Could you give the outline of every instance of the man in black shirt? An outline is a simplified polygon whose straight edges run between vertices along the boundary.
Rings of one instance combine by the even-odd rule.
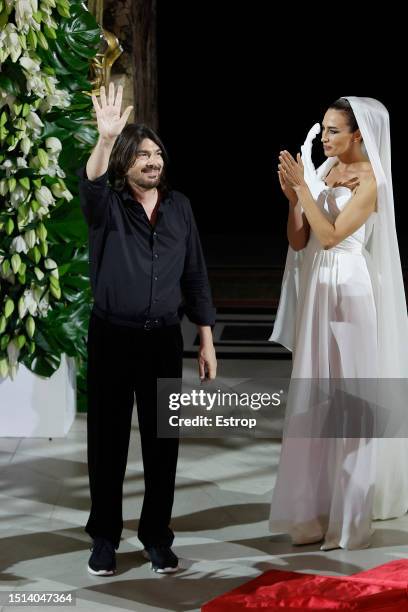
[[[102,86],[99,101],[92,97],[98,123],[99,139],[85,167],[79,170],[81,207],[89,228],[90,277],[94,300],[88,334],[88,462],[91,499],[91,511],[85,530],[93,539],[92,553],[88,563],[88,572],[98,575],[112,575],[116,568],[115,551],[118,547],[123,527],[122,508],[122,491],[127,459],[134,394],[136,398],[144,468],[145,494],[138,530],[138,536],[155,571],[164,573],[178,570],[178,559],[171,549],[174,535],[170,527],[178,449],[178,438],[157,438],[156,390],[157,378],[181,378],[183,345],[179,315],[183,309],[191,321],[198,325],[200,344],[198,361],[200,379],[216,377],[216,360],[211,330],[215,317],[204,259],[196,226],[189,201],[183,194],[166,189],[164,174],[167,157],[160,139],[150,128],[139,124],[125,124],[133,107],[128,107],[121,116],[122,87],[116,93],[111,83],[107,97]]]

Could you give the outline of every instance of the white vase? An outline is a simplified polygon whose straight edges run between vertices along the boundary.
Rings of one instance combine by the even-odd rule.
[[[74,420],[76,412],[76,370],[75,359],[62,354],[59,369],[49,378],[43,377],[33,373],[20,363],[18,371],[13,382],[10,378],[0,379],[0,437],[64,437],[68,432]]]

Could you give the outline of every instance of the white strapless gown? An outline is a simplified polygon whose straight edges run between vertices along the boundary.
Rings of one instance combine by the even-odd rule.
[[[290,534],[294,543],[300,544],[324,540],[322,549],[338,548],[352,549],[368,547],[372,533],[372,518],[389,518],[403,515],[408,510],[408,445],[405,439],[294,437],[284,437],[276,482],[271,503],[270,526],[272,532],[285,532]],[[377,213],[373,213],[362,227],[333,248],[324,251],[312,230],[304,254],[300,275],[292,378],[375,378],[379,377],[378,366],[376,308],[369,268],[370,264],[369,254],[364,248],[364,238],[370,234]],[[319,195],[316,203],[332,223],[353,195],[347,187],[327,187]],[[401,459],[406,467],[395,471],[392,466],[396,463],[401,467]]]

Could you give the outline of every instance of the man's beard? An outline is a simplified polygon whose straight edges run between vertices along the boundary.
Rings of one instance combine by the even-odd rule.
[[[141,179],[136,182],[136,185],[145,189],[153,189],[157,187],[159,185],[160,181],[160,174],[157,179],[151,179],[145,180]]]
[[[158,175],[156,179],[146,178],[142,175],[147,174],[147,172],[142,172],[140,177],[136,178],[138,179],[133,179],[134,184],[142,188],[147,189],[152,189],[157,188],[161,180],[162,172],[163,171],[158,170]],[[154,171],[154,169],[151,170]]]

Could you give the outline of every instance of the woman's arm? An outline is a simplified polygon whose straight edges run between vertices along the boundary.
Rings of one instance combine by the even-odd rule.
[[[287,237],[290,245],[294,250],[298,251],[304,248],[307,244],[310,232],[310,226],[304,213],[302,213],[301,207],[296,193],[292,188],[285,180],[281,171],[278,171],[279,182],[282,190],[289,203],[287,227]]]
[[[280,169],[286,180],[293,188],[304,211],[310,226],[324,249],[329,249],[335,246],[362,226],[375,209],[377,194],[376,182],[374,177],[362,180],[356,192],[336,219],[334,223],[330,222],[318,207],[303,177],[303,165],[298,153],[297,163],[287,151],[282,151],[280,157],[281,165]]]
[[[301,204],[299,200],[295,203],[290,202],[289,205],[287,227],[287,235],[290,246],[296,251],[298,251],[306,247],[309,239],[310,231],[310,226],[307,218],[305,214],[301,209]]]
[[[357,191],[337,217],[334,223],[331,223],[323,214],[317,206],[313,198],[307,185],[297,188],[298,197],[305,211],[306,216],[313,230],[324,249],[328,249],[332,248],[352,234],[365,223],[375,208],[377,193],[376,182],[374,178],[369,178],[361,182]]]

